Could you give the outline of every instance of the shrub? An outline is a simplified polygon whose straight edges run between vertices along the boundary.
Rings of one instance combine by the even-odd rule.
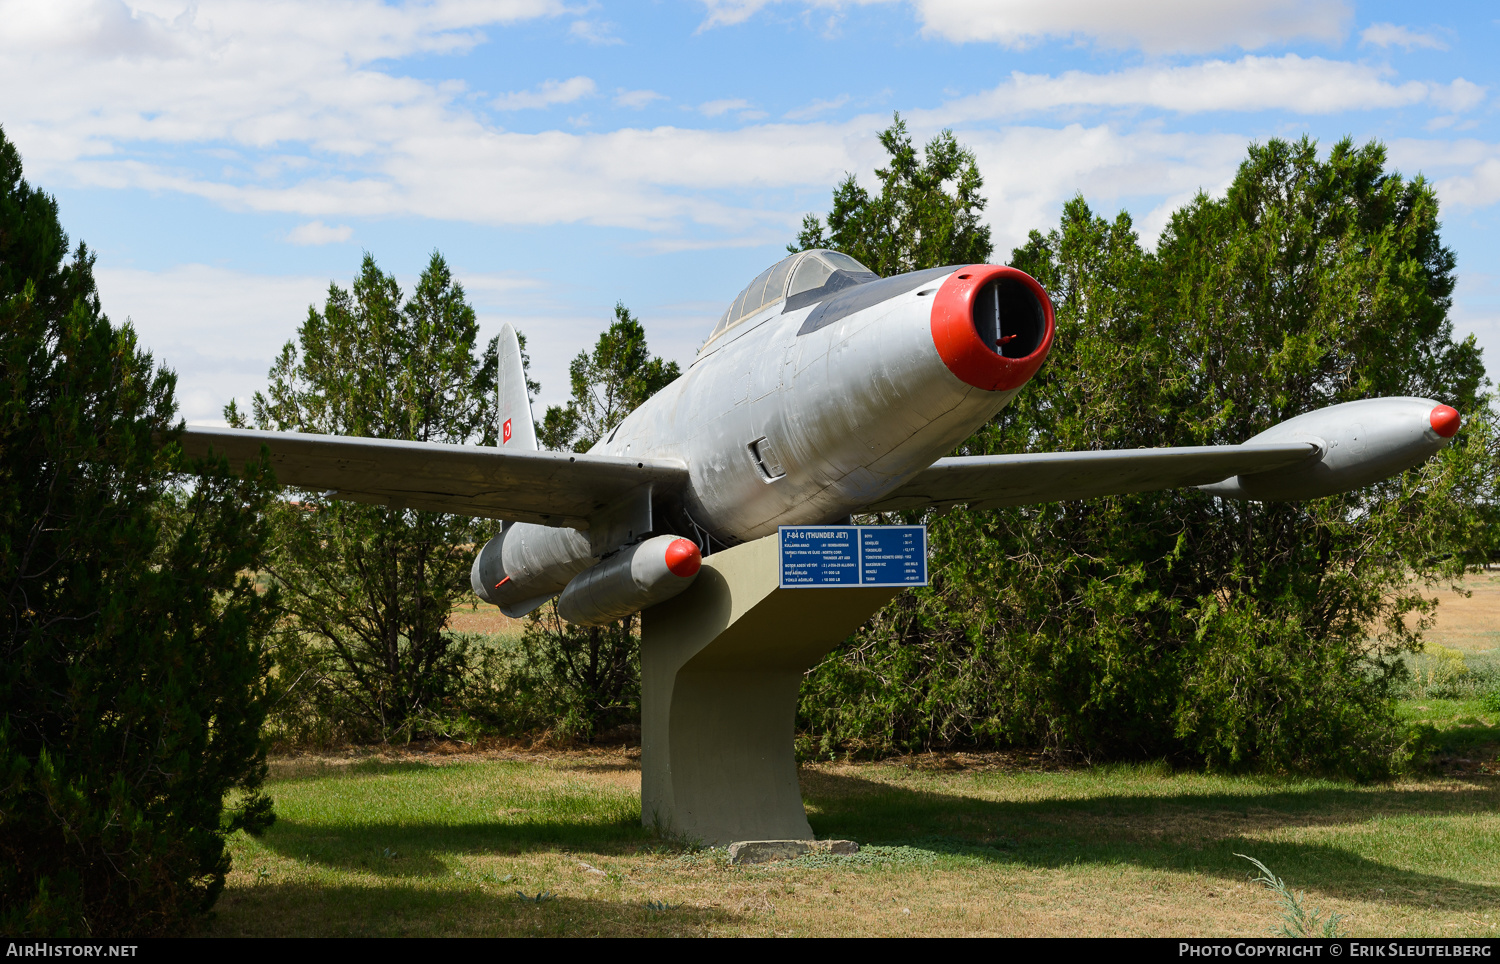
[[[131,327],[114,328],[102,312],[94,286],[91,254],[80,244],[70,259],[54,200],[22,181],[19,155],[0,133],[0,588],[4,602],[0,647],[0,929],[14,935],[94,937],[168,933],[213,904],[230,865],[223,838],[239,828],[258,832],[272,821],[271,802],[260,790],[266,769],[260,736],[267,666],[260,640],[269,627],[270,607],[241,573],[258,565],[265,546],[264,511],[272,479],[265,463],[233,478],[222,461],[187,466],[173,440],[174,377],[138,348]],[[174,488],[174,471],[194,470],[190,486]]]

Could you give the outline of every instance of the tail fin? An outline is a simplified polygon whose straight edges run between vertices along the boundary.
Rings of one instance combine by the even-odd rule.
[[[516,330],[507,322],[499,334],[498,406],[499,431],[498,440],[500,448],[536,452],[538,445],[532,417],[520,345]]]

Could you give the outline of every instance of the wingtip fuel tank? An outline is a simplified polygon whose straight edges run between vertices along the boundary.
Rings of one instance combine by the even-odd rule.
[[[1233,477],[1217,483],[1199,486],[1201,490],[1224,497],[1262,501],[1299,501],[1356,489],[1418,465],[1448,445],[1460,426],[1459,413],[1451,407],[1429,399],[1409,397],[1390,397],[1356,401],[1327,407],[1289,419],[1248,440],[1247,444],[1303,441],[1316,445],[1316,450],[1306,461],[1280,469]]]

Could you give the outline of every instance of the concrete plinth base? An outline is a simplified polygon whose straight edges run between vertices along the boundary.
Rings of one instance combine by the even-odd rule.
[[[710,845],[748,840],[809,839],[813,836],[802,805],[793,747],[796,700],[803,673],[900,590],[895,588],[841,588],[780,589],[776,535],[709,556],[690,590],[642,613],[642,815],[644,824]]]
[[[764,841],[741,841],[730,844],[728,849],[731,864],[739,865],[764,863],[797,858],[812,853],[823,853],[837,855],[846,855],[859,853],[859,844],[848,840],[768,840]]]

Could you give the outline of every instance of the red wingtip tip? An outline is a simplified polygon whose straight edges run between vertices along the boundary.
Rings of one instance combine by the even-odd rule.
[[[688,540],[679,538],[670,544],[665,551],[665,561],[669,570],[679,577],[686,578],[696,575],[701,565],[701,555],[697,545]]]
[[[1461,422],[1460,416],[1456,409],[1446,405],[1438,405],[1430,412],[1430,424],[1434,431],[1439,435],[1445,438],[1452,438],[1460,428]]]

